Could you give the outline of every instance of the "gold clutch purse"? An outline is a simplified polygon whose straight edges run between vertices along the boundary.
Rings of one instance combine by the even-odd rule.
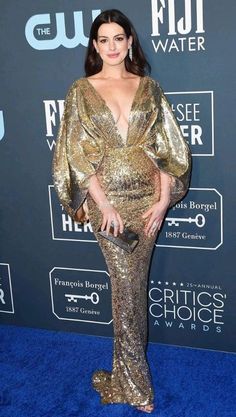
[[[111,225],[110,230],[108,235],[106,234],[106,230],[102,231],[100,226],[99,230],[98,231],[99,235],[107,239],[118,246],[130,253],[133,252],[133,251],[138,244],[139,242],[139,237],[137,233],[126,227],[124,229],[123,233],[120,233],[116,236],[114,236],[114,229]]]

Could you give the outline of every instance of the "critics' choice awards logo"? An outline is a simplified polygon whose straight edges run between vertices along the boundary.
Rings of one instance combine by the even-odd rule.
[[[0,311],[4,313],[14,313],[13,297],[11,281],[10,268],[9,264],[4,263],[0,263]]]
[[[92,232],[92,228],[90,222],[83,224],[75,222],[72,219],[67,213],[62,206],[59,201],[53,185],[48,185],[49,197],[49,207],[50,211],[51,225],[52,239],[55,240],[74,241],[93,242],[97,242]]]
[[[192,156],[214,156],[214,98],[213,91],[196,91],[194,92],[170,92],[166,93],[170,102],[173,110],[181,128],[183,135],[190,146],[192,151]]]
[[[55,267],[49,272],[52,307],[53,314],[60,320],[68,320],[85,322],[109,325],[112,321],[111,298],[110,293],[111,291],[109,274],[105,271],[100,270],[80,269]]]
[[[183,135],[191,147],[193,156],[214,156],[214,98],[213,91],[196,91],[194,92],[167,92],[166,94],[172,106],[172,108],[180,125]],[[58,131],[58,127],[64,110],[64,100],[56,100],[43,100],[44,108],[47,144],[51,152],[54,148],[55,144],[55,137]]]
[[[48,14],[50,13],[33,15],[28,20],[25,27],[25,36],[27,41],[31,47],[37,50],[52,50],[62,46],[66,48],[74,48],[80,45],[87,46],[88,44],[88,37],[85,36],[84,31],[84,26],[83,11],[73,11],[73,35],[71,35],[70,27],[71,15],[66,17],[64,12]],[[92,20],[94,20],[100,13],[102,11],[97,9],[92,11]]]
[[[204,0],[151,0],[152,22],[152,43],[154,51],[167,53],[176,52],[186,52],[184,51],[194,52],[205,51],[205,40],[204,35],[205,31],[204,26]]]
[[[204,188],[190,188],[185,198],[174,206],[167,214],[162,231],[159,236],[157,246],[209,250],[216,250],[223,244],[223,197],[216,189]]]
[[[159,326],[164,328],[179,329],[184,329],[190,331],[200,331],[207,332],[212,331],[218,333],[223,332],[225,303],[227,298],[226,294],[219,285],[208,285],[204,284],[187,282],[188,283],[164,282],[158,281],[156,286],[153,280],[149,292],[149,311],[153,326]]]
[[[4,137],[5,131],[4,122],[3,111],[0,111],[0,142]]]

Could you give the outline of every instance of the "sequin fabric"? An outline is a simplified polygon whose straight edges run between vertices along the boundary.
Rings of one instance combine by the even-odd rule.
[[[86,78],[77,79],[70,88],[65,101],[65,108],[61,121],[52,164],[54,185],[61,203],[73,219],[77,208],[86,200],[89,211],[89,217],[93,230],[105,259],[111,280],[114,339],[113,358],[111,371],[101,369],[95,371],[92,377],[92,385],[100,394],[102,403],[127,403],[135,406],[152,404],[154,397],[152,381],[146,356],[147,338],[147,290],[149,265],[157,234],[148,238],[144,233],[145,222],[141,216],[153,203],[159,200],[161,191],[160,170],[168,173],[171,177],[171,198],[170,207],[182,198],[188,189],[191,167],[190,150],[182,135],[174,114],[159,84],[146,75],[141,80],[132,104],[129,120],[129,126],[126,140],[120,135],[111,112],[105,102]],[[88,192],[89,177],[95,172],[108,199],[119,212],[125,224],[139,234],[139,244],[131,254],[98,235],[97,231],[102,221],[102,215],[96,204]]]

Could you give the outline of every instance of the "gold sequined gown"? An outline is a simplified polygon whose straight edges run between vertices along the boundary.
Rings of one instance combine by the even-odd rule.
[[[191,161],[189,148],[184,139],[174,115],[159,84],[149,76],[141,77],[132,105],[129,118],[129,126],[126,141],[121,136],[108,106],[87,78],[81,78],[73,83],[68,92],[65,102],[65,108],[61,121],[53,159],[53,180],[59,199],[73,219],[77,209],[86,199],[89,210],[89,217],[93,230],[106,261],[111,281],[114,342],[112,371],[104,370],[95,371],[92,378],[93,386],[101,394],[101,403],[128,403],[132,405],[147,405],[153,402],[154,395],[151,377],[146,357],[147,331],[147,289],[149,264],[157,234],[151,237],[144,235],[144,221],[141,216],[160,196],[160,169],[172,175],[170,207],[183,197],[188,189]],[[119,212],[125,224],[139,234],[139,243],[135,250],[130,254],[98,235],[97,231],[102,221],[102,215],[88,191],[89,176],[96,174],[108,199]]]

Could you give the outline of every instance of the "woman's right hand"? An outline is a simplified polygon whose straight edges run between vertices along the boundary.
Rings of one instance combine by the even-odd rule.
[[[108,203],[104,204],[100,204],[99,208],[103,215],[103,218],[101,228],[102,231],[105,230],[107,235],[109,234],[111,224],[114,228],[114,236],[118,236],[118,233],[122,233],[124,229],[124,225],[121,217],[117,210],[116,210],[112,204]]]

